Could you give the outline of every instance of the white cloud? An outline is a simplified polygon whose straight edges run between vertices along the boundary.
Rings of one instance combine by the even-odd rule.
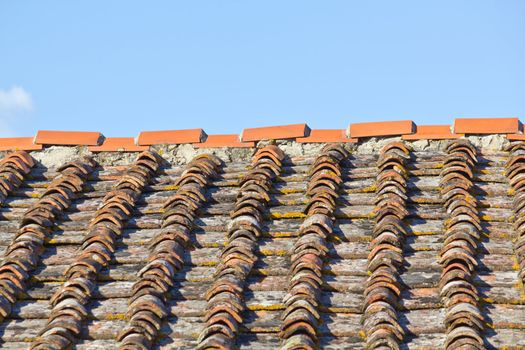
[[[21,87],[17,86],[14,86],[9,89],[5,90],[0,89],[0,136],[6,137],[7,136],[16,136],[15,133],[16,126],[22,126],[24,122],[27,122],[28,115],[33,111],[34,107],[31,95]]]

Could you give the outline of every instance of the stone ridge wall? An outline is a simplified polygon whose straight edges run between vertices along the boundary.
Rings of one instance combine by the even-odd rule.
[[[105,166],[130,165],[136,158],[136,152],[109,152],[91,153],[86,147],[78,146],[51,146],[39,151],[29,152],[41,166],[52,169],[56,168],[68,161],[74,160],[86,155],[92,155],[99,164]],[[198,154],[209,153],[214,154],[226,162],[249,162],[255,150],[251,148],[215,148],[211,149],[195,148],[190,144],[182,145],[163,145],[151,147],[156,151],[167,161],[173,164],[186,164]],[[256,146],[260,148],[272,142],[276,144],[290,157],[313,156],[317,155],[325,144],[319,143],[299,143],[287,140],[279,140],[275,141],[259,141]],[[496,134],[484,136],[467,136],[473,145],[479,148],[482,153],[490,153],[504,150],[509,143],[505,135]],[[355,144],[350,143],[344,146],[352,153],[361,154],[376,154],[388,143],[395,140],[401,140],[401,137],[381,137],[368,139]],[[418,140],[416,141],[403,141],[415,151],[442,151],[451,140]],[[1,157],[10,152],[0,152]]]

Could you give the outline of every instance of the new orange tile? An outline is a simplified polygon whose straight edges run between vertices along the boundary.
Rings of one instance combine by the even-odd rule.
[[[415,124],[410,120],[402,120],[400,121],[372,122],[358,123],[352,123],[349,128],[349,134],[351,138],[362,137],[389,136],[401,135],[410,134],[414,133],[415,129]]]
[[[34,137],[17,137],[15,138],[0,138],[0,151],[13,150],[23,150],[28,151],[37,150],[41,150],[44,146],[34,143]]]
[[[167,144],[199,143],[203,141],[206,135],[203,130],[204,129],[197,129],[175,130],[153,131],[144,131],[139,134],[138,140],[137,144],[142,146],[146,145]]]
[[[70,131],[57,131],[41,130],[37,132],[35,140],[35,144],[54,145],[85,145],[92,146],[97,145],[101,142],[102,134],[99,132],[92,132]]]
[[[417,125],[415,134],[402,135],[402,139],[407,140],[413,140],[428,139],[432,140],[443,139],[456,139],[461,137],[463,135],[459,134],[452,133],[450,129],[450,125],[429,125],[421,126]]]
[[[297,138],[296,141],[300,143],[321,143],[344,142],[356,142],[359,141],[355,138],[348,138],[346,135],[346,131],[342,129],[312,129],[308,137]]]
[[[306,137],[310,130],[307,124],[290,124],[292,125],[275,126],[254,128],[250,128],[244,129],[241,138],[242,142],[249,141],[255,141],[275,139],[288,139],[293,138]]]
[[[205,141],[201,143],[194,144],[195,147],[200,148],[219,148],[223,147],[236,148],[244,148],[255,147],[255,142],[241,142],[239,139],[239,135],[235,134],[227,134],[225,135],[208,135]]]
[[[498,133],[515,134],[520,132],[522,126],[518,118],[455,118],[454,129],[454,133],[475,134],[496,134]]]
[[[149,149],[149,146],[140,146],[136,145],[133,137],[111,137],[107,138],[106,137],[101,146],[91,146],[87,148],[93,152],[104,152],[102,151],[108,152],[117,151],[138,152],[143,151]]]
[[[525,134],[508,134],[506,139],[520,141],[525,141]]]

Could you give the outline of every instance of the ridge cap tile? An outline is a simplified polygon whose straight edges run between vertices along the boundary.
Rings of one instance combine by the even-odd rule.
[[[100,144],[103,140],[103,136],[100,132],[84,131],[70,131],[48,130],[38,130],[34,140],[34,144],[51,145],[78,145],[95,146]]]
[[[451,131],[452,127],[449,125],[416,125],[416,132],[412,134],[403,135],[402,138],[404,140],[413,140],[428,139],[432,140],[445,139],[455,139],[459,138],[463,136],[463,134],[456,134]]]
[[[349,136],[353,138],[365,137],[388,136],[394,136],[408,134],[413,134],[415,131],[415,123],[411,120],[399,120],[397,121],[389,121],[369,122],[351,123],[349,126]]]
[[[193,129],[167,130],[147,131],[141,131],[138,136],[137,145],[141,146],[145,146],[161,144],[174,144],[197,143],[201,143],[206,138],[206,134],[202,128],[195,128]]]
[[[509,117],[505,118],[456,118],[454,122],[454,127],[453,132],[457,133],[472,134],[518,134],[522,132],[522,125],[520,121],[517,117]]]
[[[309,135],[305,137],[301,137],[296,139],[297,142],[302,143],[320,143],[341,142],[349,142],[354,143],[359,140],[356,138],[349,138],[345,129],[311,129]]]
[[[274,126],[268,126],[252,128],[245,128],[241,135],[241,141],[257,141],[275,139],[290,139],[294,138],[305,137],[309,135],[310,129],[306,123],[301,123],[297,124],[293,124]]]
[[[0,138],[0,151],[20,150],[31,151],[36,150],[40,150],[44,147],[40,144],[34,144],[34,137],[6,137],[4,138]]]
[[[525,140],[525,134],[521,133],[518,133],[514,134],[507,134],[507,139],[513,141],[513,140],[517,141],[521,141]]]
[[[206,139],[202,142],[194,144],[194,147],[199,148],[219,148],[223,147],[234,148],[246,148],[255,147],[255,142],[247,141],[240,141],[239,135],[235,134],[216,134],[214,135],[207,135]]]
[[[89,146],[88,150],[92,152],[110,152],[114,151],[129,152],[138,152],[148,150],[150,146],[142,146],[136,145],[135,138],[133,137],[107,137],[100,146]]]

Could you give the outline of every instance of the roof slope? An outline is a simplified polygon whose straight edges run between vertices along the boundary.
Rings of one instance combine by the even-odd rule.
[[[525,225],[523,219],[525,143],[514,143],[507,149],[481,147],[470,138],[453,139],[423,149],[399,138],[383,139],[378,151],[360,152],[350,143],[324,144],[301,156],[291,152],[298,144],[268,143],[245,149],[247,158],[218,157],[204,149],[188,161],[170,161],[173,154],[163,148],[132,152],[118,165],[112,165],[101,157],[70,157],[57,168],[45,168],[40,160],[49,149],[27,153],[20,151],[6,155],[0,163],[0,259],[0,341],[3,349],[129,349],[142,347],[155,349],[232,348],[251,349],[319,347],[326,349],[388,346],[413,349],[429,348],[525,346],[525,314],[523,281],[525,277]]]

